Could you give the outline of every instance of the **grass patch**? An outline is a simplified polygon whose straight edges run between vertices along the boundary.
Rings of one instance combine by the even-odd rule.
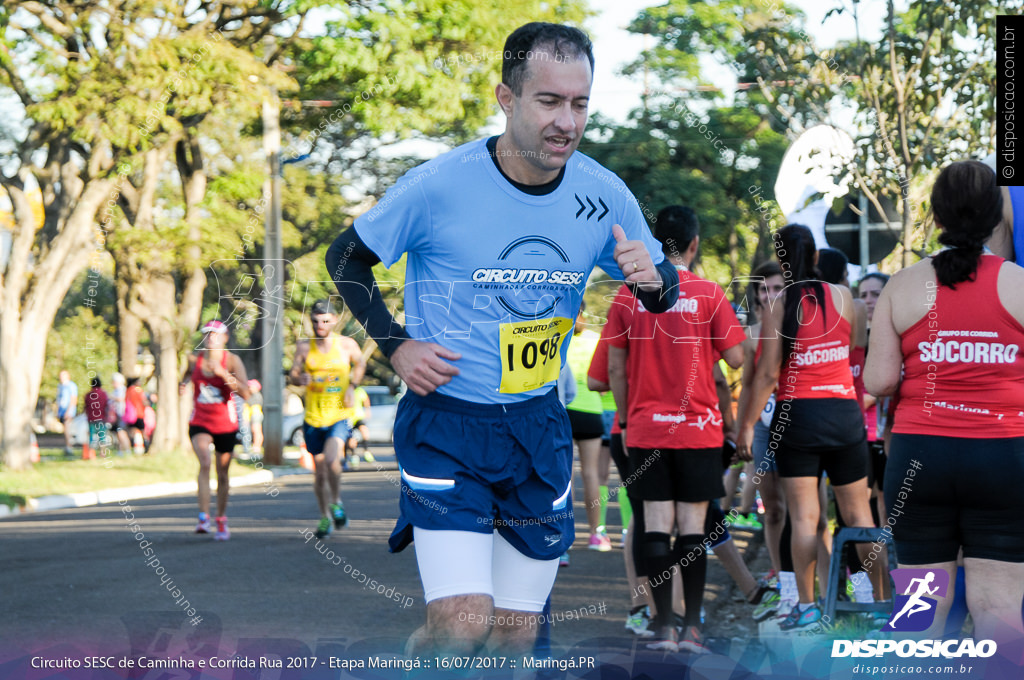
[[[140,456],[130,455],[123,457],[112,456],[106,460],[98,459],[85,461],[78,458],[64,459],[61,449],[43,449],[41,453],[41,461],[28,470],[20,471],[0,470],[0,503],[13,507],[25,504],[27,498],[58,494],[85,492],[163,482],[178,482],[194,480],[198,472],[198,465],[194,453],[180,451]],[[236,460],[230,467],[230,477],[246,475],[256,470],[253,464]]]

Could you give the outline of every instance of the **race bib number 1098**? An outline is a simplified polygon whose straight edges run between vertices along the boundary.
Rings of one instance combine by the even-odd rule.
[[[503,393],[519,393],[534,390],[558,378],[561,365],[559,351],[562,342],[571,332],[573,324],[572,320],[562,317],[543,320],[500,324],[500,342],[502,365],[502,373],[499,391]]]

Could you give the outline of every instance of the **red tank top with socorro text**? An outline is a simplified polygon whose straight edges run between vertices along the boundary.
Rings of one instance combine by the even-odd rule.
[[[199,354],[191,376],[194,391],[193,400],[194,405],[189,424],[195,426],[202,427],[212,434],[226,434],[235,432],[239,429],[236,410],[231,399],[231,391],[223,379],[217,376],[205,376],[201,370],[205,355]],[[224,352],[221,364],[226,367],[228,353]]]
[[[905,372],[899,388],[899,399],[894,421],[893,433],[947,436],[972,439],[1024,437],[1024,358],[1019,351],[1024,344],[1024,327],[999,303],[997,287],[998,274],[1004,259],[993,255],[982,255],[975,280],[958,283],[955,290],[936,284],[934,300],[926,315],[900,335]]]
[[[856,399],[850,363],[850,347],[851,325],[835,308],[833,301],[834,291],[831,285],[823,284],[825,295],[824,305],[820,305],[807,292],[801,302],[801,321],[789,360],[784,362],[778,385],[778,400],[834,398]]]

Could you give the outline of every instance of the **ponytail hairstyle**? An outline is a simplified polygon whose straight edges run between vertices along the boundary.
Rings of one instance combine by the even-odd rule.
[[[808,297],[820,308],[823,319],[826,318],[826,299],[821,276],[815,265],[816,245],[811,231],[803,225],[789,224],[777,231],[774,237],[775,248],[787,287],[785,298],[782,330],[783,338],[783,365],[788,361],[793,352],[795,341],[800,325],[799,313],[803,300]]]
[[[956,161],[943,169],[936,180],[931,193],[931,208],[935,222],[940,227],[939,242],[948,247],[932,259],[939,284],[954,289],[957,283],[973,280],[986,242],[1002,218],[1003,200],[995,173],[990,167],[978,161]]]

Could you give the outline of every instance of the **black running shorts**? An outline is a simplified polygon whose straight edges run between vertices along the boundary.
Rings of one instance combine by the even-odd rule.
[[[205,428],[200,426],[189,425],[189,439],[193,438],[197,434],[207,434],[212,437],[215,451],[219,453],[232,453],[238,441],[238,431],[228,433],[218,434],[214,434],[210,432]]]
[[[780,401],[777,405],[769,433],[769,449],[775,451],[779,477],[818,477],[826,471],[833,486],[841,486],[866,477],[868,473],[868,452],[863,416],[855,399],[796,399]]]
[[[630,463],[632,468],[631,496],[635,495],[645,501],[699,502],[712,500],[724,496],[722,456],[720,446],[706,449],[647,449],[629,448]]]
[[[589,413],[578,411],[571,409],[567,409],[572,430],[572,438],[578,441],[585,440],[602,438],[604,434],[604,427],[601,413]]]
[[[893,434],[886,471],[884,495],[900,564],[919,565],[956,561],[961,546],[965,557],[1020,563],[1024,561],[1024,503],[1019,485],[1024,476],[1024,438],[978,439],[902,434]]]

